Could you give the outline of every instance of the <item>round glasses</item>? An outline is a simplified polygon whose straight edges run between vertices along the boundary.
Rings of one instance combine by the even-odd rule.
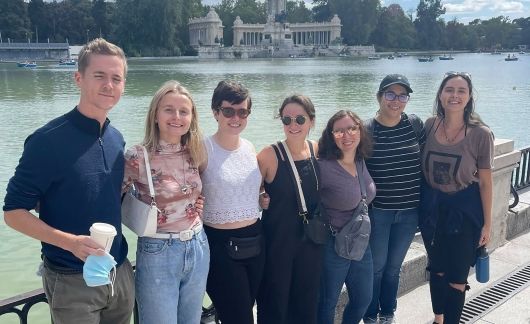
[[[398,95],[393,92],[389,91],[383,93],[385,100],[389,101],[393,101],[397,98],[399,102],[404,103],[408,102],[409,98],[410,99],[409,95],[404,94]]]
[[[290,125],[294,120],[298,125],[303,125],[306,121],[306,117],[302,115],[297,115],[296,117],[286,116],[281,117],[281,120],[284,125],[286,126]]]
[[[360,129],[358,125],[353,125],[345,128],[333,130],[332,132],[335,138],[339,139],[341,138],[346,134],[350,135],[350,136],[355,134],[358,133]]]
[[[218,107],[219,110],[225,118],[231,118],[235,116],[237,114],[238,117],[242,119],[246,119],[252,111],[250,109],[240,108],[241,109],[236,109],[232,107]]]

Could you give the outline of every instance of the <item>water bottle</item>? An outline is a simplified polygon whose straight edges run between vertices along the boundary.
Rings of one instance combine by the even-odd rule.
[[[485,283],[489,281],[489,254],[488,250],[485,245],[479,248],[477,252],[476,267],[475,265],[476,275],[476,280],[481,283]]]

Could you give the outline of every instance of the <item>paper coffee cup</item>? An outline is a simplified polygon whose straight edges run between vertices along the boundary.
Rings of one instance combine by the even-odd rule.
[[[109,252],[112,246],[113,240],[117,233],[117,232],[114,226],[106,223],[94,223],[90,228],[91,239],[96,242],[104,248],[106,252]]]

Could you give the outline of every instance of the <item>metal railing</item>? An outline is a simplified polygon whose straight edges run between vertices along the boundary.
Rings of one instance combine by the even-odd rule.
[[[512,173],[512,184],[515,190],[519,190],[530,186],[530,147],[525,147],[527,148],[520,149],[521,153],[521,156],[519,164]]]
[[[14,314],[18,316],[20,324],[28,324],[28,317],[30,309],[35,305],[42,302],[48,303],[44,290],[41,288],[5,299],[0,300],[0,317],[9,314]],[[203,310],[201,318],[201,324],[206,323],[213,323],[217,322],[216,313],[212,304],[207,306],[203,306]],[[134,324],[138,324],[138,312],[136,302],[135,304],[133,314]],[[133,269],[135,269],[135,265],[132,261]],[[49,320],[52,324],[53,321]]]

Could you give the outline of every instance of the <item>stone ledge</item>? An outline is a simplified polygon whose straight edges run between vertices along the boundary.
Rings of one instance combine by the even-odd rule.
[[[417,233],[408,251],[402,266],[398,296],[401,296],[423,284],[428,279],[426,270],[427,262],[427,256],[420,233]],[[524,202],[520,202],[512,211],[507,211],[507,222],[506,239],[510,240],[527,231],[530,229],[530,205]],[[345,287],[343,287],[337,306],[336,311],[335,323],[341,323],[343,310],[348,300],[347,292]],[[527,194],[530,195],[530,188]]]

